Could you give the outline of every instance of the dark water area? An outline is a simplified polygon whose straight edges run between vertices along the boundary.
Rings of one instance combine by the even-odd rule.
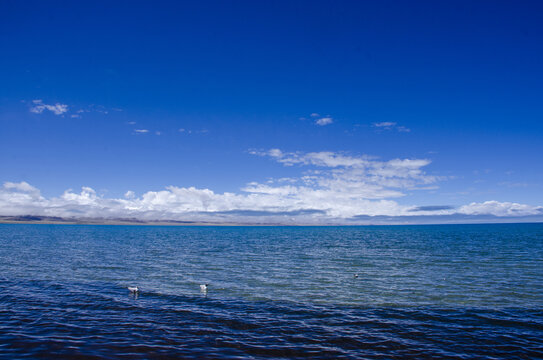
[[[67,359],[191,358],[228,359],[300,358],[323,359],[391,358],[466,359],[543,359],[543,224],[510,224],[386,227],[232,227],[172,227],[0,225],[0,357],[8,359],[29,358]],[[130,285],[140,286],[140,294],[132,294],[125,288]],[[209,282],[209,290],[203,294],[198,286]]]

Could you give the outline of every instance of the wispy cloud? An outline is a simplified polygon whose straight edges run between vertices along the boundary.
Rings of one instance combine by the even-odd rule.
[[[498,183],[498,185],[503,186],[510,188],[525,188],[530,187],[530,184],[525,182],[517,182],[506,181]]]
[[[81,118],[84,114],[93,113],[98,113],[106,115],[111,111],[109,109],[102,105],[91,104],[80,108],[76,110],[74,110],[72,105],[72,109],[70,112],[70,106],[66,104],[58,103],[52,104],[48,104],[44,103],[42,99],[31,100],[30,112],[38,114],[42,114],[45,110],[52,112],[56,115],[62,115],[71,112],[70,118]],[[119,112],[124,110],[118,108],[114,108],[111,110]]]
[[[378,123],[374,123],[373,125],[374,127],[385,128],[391,128],[397,125],[397,123],[395,122],[380,122]]]
[[[178,132],[186,134],[205,134],[209,132],[207,129],[194,130],[182,128],[181,128],[177,130],[179,131]]]
[[[68,110],[68,105],[59,103],[51,104],[47,104],[43,103],[43,100],[39,99],[35,100],[32,100],[32,105],[30,108],[30,112],[38,114],[40,114],[47,110],[54,113],[56,115],[61,115],[67,112]]]
[[[271,187],[267,184],[252,184],[244,189],[245,191],[278,193],[276,192],[305,193],[309,196],[313,190],[320,194],[324,204],[330,208],[334,208],[334,202],[345,198],[345,203],[341,205],[345,215],[359,211],[357,203],[365,200],[395,198],[405,196],[404,190],[422,190],[442,179],[438,176],[426,174],[423,168],[431,163],[426,159],[394,159],[387,161],[380,161],[368,156],[354,156],[342,153],[332,152],[313,152],[309,153],[295,152],[284,152],[279,149],[272,149],[267,151],[252,151],[251,154],[262,156],[267,156],[286,166],[292,166],[296,165],[308,167],[308,171],[301,177],[293,180],[288,186],[279,186]]]
[[[157,136],[158,136],[162,135],[162,131],[158,130],[140,129],[133,129],[133,133],[131,134],[153,134]],[[132,125],[130,126],[136,125],[136,122],[134,121],[130,121],[125,124]]]
[[[77,110],[76,112],[80,114],[87,113],[100,113],[105,115],[109,114],[110,110],[104,106],[102,105],[91,104]],[[122,109],[116,108],[115,108],[111,110],[118,111],[122,111]]]
[[[372,123],[374,124],[372,126],[381,130],[395,130],[399,132],[410,132],[410,129],[404,126],[400,126],[395,122],[380,122],[376,123]]]

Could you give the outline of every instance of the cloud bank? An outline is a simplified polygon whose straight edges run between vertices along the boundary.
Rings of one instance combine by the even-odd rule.
[[[488,201],[481,203],[473,203],[456,208],[442,205],[431,206],[401,205],[393,199],[405,196],[405,190],[423,190],[435,187],[440,178],[426,173],[424,169],[431,161],[424,159],[396,159],[380,161],[367,157],[330,152],[296,153],[273,149],[265,151],[251,151],[254,155],[267,157],[285,166],[299,166],[306,170],[300,177],[271,180],[265,183],[251,182],[238,192],[217,193],[209,189],[170,186],[158,191],[148,191],[139,196],[129,190],[120,198],[109,198],[98,195],[91,187],[83,187],[78,193],[68,189],[61,196],[45,198],[38,189],[25,182],[5,182],[0,189],[0,215],[33,215],[86,218],[135,218],[143,220],[167,220],[264,223],[341,224],[372,223],[372,219],[385,219],[379,222],[392,223],[398,218],[403,223],[423,217],[452,217],[460,215],[464,218],[486,216],[502,218],[514,218],[543,215],[543,207],[506,202]]]

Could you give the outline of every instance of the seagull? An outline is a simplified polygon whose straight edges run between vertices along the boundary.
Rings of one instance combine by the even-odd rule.
[[[132,293],[134,293],[134,294],[139,292],[139,288],[137,286],[133,287],[130,287],[130,286],[126,288]]]
[[[358,274],[354,274],[354,278],[358,278],[360,276]]]
[[[201,292],[207,292],[208,284],[201,284],[200,287]]]

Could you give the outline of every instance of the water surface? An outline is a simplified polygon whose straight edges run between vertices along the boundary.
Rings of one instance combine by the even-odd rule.
[[[506,225],[389,226],[375,227],[205,227],[0,225],[0,355],[6,358],[23,357],[70,358],[74,357],[141,358],[165,357],[202,358],[506,358],[543,358],[543,224],[510,224]],[[138,285],[142,291],[138,296],[129,295],[127,285]],[[208,294],[201,294],[199,286],[203,283],[210,283]]]

